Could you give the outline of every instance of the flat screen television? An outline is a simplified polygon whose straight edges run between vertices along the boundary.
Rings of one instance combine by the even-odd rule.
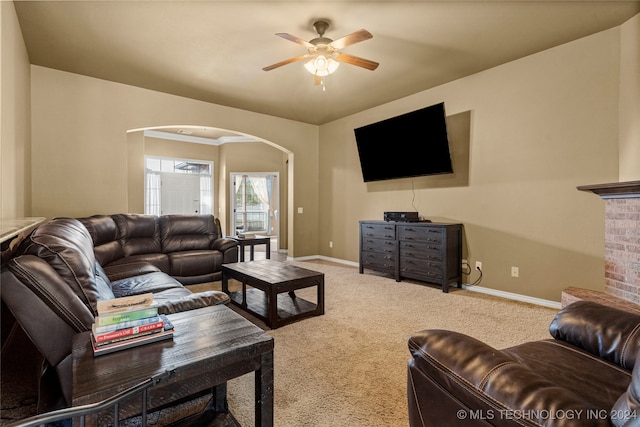
[[[368,182],[440,174],[453,173],[447,130],[444,102],[354,129],[355,137],[364,181]]]

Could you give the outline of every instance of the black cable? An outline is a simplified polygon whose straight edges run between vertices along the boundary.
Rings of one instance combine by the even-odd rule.
[[[478,285],[481,281],[483,276],[483,273],[481,269],[477,267],[476,268],[480,273],[480,275],[476,281],[475,281],[471,284],[468,286],[474,286]]]
[[[466,271],[461,272],[465,275],[470,275],[472,271],[471,267],[467,261],[465,259],[465,262],[463,264],[463,268],[466,268]]]
[[[416,196],[414,183],[414,179],[412,177],[411,181],[412,189],[412,205],[415,211],[418,212],[418,210],[415,205],[415,200]]]
[[[469,263],[465,260],[463,264],[463,268],[465,269],[462,273],[462,274],[467,275],[471,275],[472,271],[473,271]],[[481,282],[483,274],[481,269],[477,267],[476,268],[480,273],[480,275],[478,279],[472,283],[466,286],[475,286],[479,284]]]

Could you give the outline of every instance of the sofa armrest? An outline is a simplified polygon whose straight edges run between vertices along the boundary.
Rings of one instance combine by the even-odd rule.
[[[161,301],[158,308],[159,314],[170,314],[207,307],[220,304],[226,304],[230,301],[228,295],[220,291],[204,291],[206,292],[193,293],[176,298]]]
[[[588,352],[618,365],[628,370],[632,370],[637,357],[640,353],[640,315],[624,311],[590,301],[577,301],[567,306],[557,314],[550,326],[550,332],[553,337],[576,346]]]
[[[444,390],[461,406],[493,418],[492,425],[513,425],[513,416],[518,415],[529,420],[520,419],[522,425],[544,425],[549,420],[542,418],[547,414],[559,413],[561,411],[579,411],[585,409],[585,403],[583,399],[570,390],[561,387],[504,353],[476,339],[460,333],[442,330],[425,330],[415,334],[407,341],[412,357],[408,363],[411,370],[421,372],[415,378],[426,378],[439,385],[439,390]],[[603,425],[601,420],[585,420],[584,426],[593,425]],[[438,412],[437,402],[433,402],[430,411]],[[452,413],[449,418],[455,421],[457,414]],[[423,388],[418,384],[416,390]]]
[[[212,245],[212,250],[218,250],[223,252],[223,263],[230,263],[238,261],[238,255],[237,251],[238,243],[236,240],[229,238],[219,238],[215,240]]]
[[[62,391],[67,405],[71,405],[71,365],[72,339],[77,333],[90,330],[94,319],[93,313],[48,263],[37,257],[30,255],[23,255],[9,261],[8,265],[3,266],[0,276],[2,299],[5,303],[29,338],[46,360],[49,366],[55,368],[59,383],[59,390],[53,391],[54,396],[49,396],[55,400],[55,394]],[[41,378],[40,391],[46,393],[48,382]],[[41,393],[39,405],[46,405],[42,400],[43,394]]]

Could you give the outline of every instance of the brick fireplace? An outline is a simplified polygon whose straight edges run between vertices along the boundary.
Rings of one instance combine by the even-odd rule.
[[[579,186],[578,190],[594,192],[605,200],[605,289],[604,293],[574,288],[569,288],[562,293],[562,306],[577,300],[582,299],[594,300],[618,306],[640,312],[640,181],[583,186]]]
[[[605,292],[618,297],[640,304],[640,197],[626,198],[606,199],[605,204],[605,257],[606,261],[605,268]]]

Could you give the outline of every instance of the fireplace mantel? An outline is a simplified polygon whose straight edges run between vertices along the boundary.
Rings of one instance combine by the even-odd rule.
[[[590,191],[598,195],[604,199],[613,198],[636,198],[640,197],[640,181],[629,181],[627,182],[621,182],[602,184],[577,186],[577,189],[583,191]]]

